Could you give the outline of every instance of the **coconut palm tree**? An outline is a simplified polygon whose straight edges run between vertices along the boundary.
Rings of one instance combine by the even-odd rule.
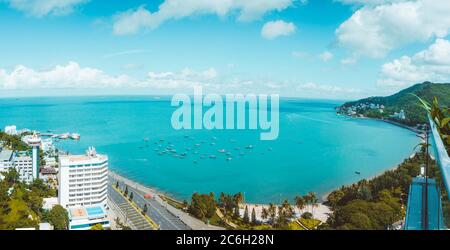
[[[269,204],[268,213],[270,220],[270,224],[273,224],[275,221],[277,213],[275,212],[277,212],[277,208],[274,204],[270,203]]]
[[[264,207],[263,206],[261,213],[261,217],[263,220],[267,220],[269,216],[268,210]]]
[[[305,204],[306,204],[305,200],[303,196],[296,196],[295,199],[295,204],[298,209],[299,209],[299,213],[302,214],[304,207],[305,209]]]
[[[305,205],[307,206],[311,204],[311,198],[310,194],[311,192],[303,196],[304,202],[305,200]]]
[[[311,192],[309,194],[311,206],[312,206],[312,213],[314,217],[314,207],[317,207],[318,205],[318,200],[316,194],[317,193]]]

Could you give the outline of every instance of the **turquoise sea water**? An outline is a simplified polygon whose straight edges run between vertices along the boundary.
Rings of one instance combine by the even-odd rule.
[[[95,146],[98,152],[106,154],[110,157],[110,169],[129,178],[168,193],[179,199],[188,199],[193,192],[244,192],[246,202],[275,202],[311,191],[322,195],[337,187],[355,182],[363,178],[371,177],[393,167],[412,154],[418,138],[411,131],[382,122],[335,115],[334,108],[340,102],[304,100],[282,100],[280,104],[280,133],[277,141],[259,141],[260,130],[202,130],[176,131],[171,126],[170,119],[174,109],[167,100],[150,97],[54,97],[41,98],[0,99],[0,126],[15,124],[20,128],[36,129],[43,132],[50,130],[56,133],[79,132],[82,140],[59,142],[58,146],[73,153],[83,153],[88,146]],[[179,153],[187,153],[182,159],[166,154],[159,156],[160,148],[164,149],[170,144]],[[232,154],[218,153],[219,149],[223,149]],[[253,149],[246,149],[246,145],[253,145]],[[209,155],[215,155],[217,159],[210,159]],[[356,175],[354,171],[359,171],[362,175]]]

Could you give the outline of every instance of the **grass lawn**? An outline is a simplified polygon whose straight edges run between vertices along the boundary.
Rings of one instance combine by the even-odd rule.
[[[305,230],[304,228],[300,226],[297,222],[293,221],[295,222],[291,222],[288,227],[290,227],[287,229],[292,230]]]
[[[311,229],[311,230],[316,228],[321,222],[320,220],[314,219],[308,219],[300,218],[299,220],[303,225],[309,229]]]
[[[226,225],[219,216],[215,213],[213,217],[209,219],[209,224],[216,226],[225,227]],[[204,220],[206,224],[206,222],[208,221]]]
[[[173,207],[174,207],[178,209],[183,210],[185,208],[184,205],[184,204],[169,197],[161,195],[159,195],[161,198],[162,199],[167,202],[167,203]]]

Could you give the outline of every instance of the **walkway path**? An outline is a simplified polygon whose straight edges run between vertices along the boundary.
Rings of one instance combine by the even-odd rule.
[[[119,193],[110,185],[109,184],[108,191],[108,195],[112,202],[114,202],[119,208],[126,216],[126,220],[130,222],[137,230],[153,230],[152,226],[146,218],[139,212]]]

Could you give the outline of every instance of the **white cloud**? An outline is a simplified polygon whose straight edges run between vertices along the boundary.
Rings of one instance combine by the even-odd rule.
[[[276,20],[278,21],[272,21],[268,22],[262,27],[261,34],[264,38],[269,39],[274,39],[280,36],[286,36],[290,35],[294,33],[296,29],[296,26],[291,22],[287,23],[287,22],[280,20]]]
[[[446,0],[440,0],[380,1],[365,1],[341,0],[341,2],[348,3],[365,3],[350,18],[340,25],[336,32],[337,40],[339,45],[348,49],[352,52],[353,56],[366,56],[374,58],[379,58],[384,56],[393,49],[415,42],[425,42],[436,37],[442,38],[448,35],[450,31],[450,1]]]
[[[213,85],[218,75],[217,71],[213,68],[202,71],[197,71],[187,68],[178,73],[170,72],[149,72],[144,79],[135,79],[127,75],[112,76],[98,69],[86,67],[81,67],[77,62],[70,62],[65,65],[59,65],[47,70],[36,70],[20,65],[16,67],[11,71],[0,69],[0,89],[7,90],[61,89],[89,89],[124,88],[143,88],[168,89],[189,88],[196,85],[208,86]]]
[[[331,52],[327,51],[324,52],[319,55],[319,57],[320,59],[325,62],[329,61],[333,58],[333,54]]]
[[[24,12],[28,15],[33,16],[40,17],[48,15],[65,15],[71,13],[76,6],[87,2],[90,0],[3,0],[8,3],[10,7],[20,11]]]
[[[5,69],[0,69],[0,89],[14,89],[59,88],[95,88],[118,87],[129,82],[131,79],[127,76],[123,75],[117,76],[110,76],[100,70],[93,68],[81,68],[77,62],[70,62],[66,65],[59,65],[49,70],[42,71],[38,71],[26,67],[22,65],[15,67],[15,69],[8,73]]]
[[[175,20],[197,15],[216,15],[220,17],[224,17],[230,14],[237,13],[237,19],[240,21],[248,21],[257,19],[268,12],[276,10],[281,11],[291,6],[297,0],[217,0],[213,1],[207,0],[165,0],[159,7],[157,11],[151,12],[142,6],[136,9],[129,10],[120,14],[115,17],[114,28],[114,33],[120,35],[136,33],[142,28],[147,29],[155,29],[163,23],[169,20]]]
[[[427,81],[444,82],[450,80],[450,41],[442,39],[437,39],[430,47],[423,51],[416,53],[413,57],[405,56],[387,63],[382,66],[381,73],[381,77],[378,81],[378,85],[385,88],[396,89],[402,88],[421,82]]]

